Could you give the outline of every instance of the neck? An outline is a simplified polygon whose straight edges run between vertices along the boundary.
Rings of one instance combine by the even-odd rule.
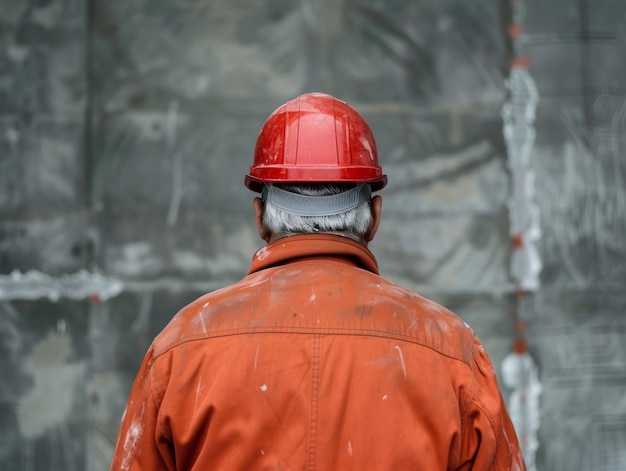
[[[367,247],[367,242],[363,238],[351,233],[344,232],[338,231],[317,231],[309,234],[316,234],[334,235],[347,238],[352,240],[358,242]],[[277,240],[288,237],[300,235],[306,235],[309,233],[297,233],[285,231],[280,232],[272,234],[268,243],[271,243]]]

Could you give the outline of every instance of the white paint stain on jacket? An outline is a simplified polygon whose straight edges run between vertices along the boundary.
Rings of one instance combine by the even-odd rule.
[[[128,428],[124,439],[121,451],[123,454],[120,464],[120,471],[128,471],[131,467],[135,456],[135,452],[138,446],[144,431],[143,425],[146,413],[146,403],[143,402],[139,413],[135,412],[132,423]],[[132,404],[130,404],[131,410],[133,409]]]
[[[407,372],[405,363],[403,355],[403,353],[400,346],[396,345],[394,348],[398,351],[399,357],[403,372],[404,377],[407,378]]]
[[[260,345],[257,345],[254,359],[253,368],[253,372],[256,371],[257,365],[260,349]]]
[[[194,408],[192,419],[192,421],[194,420],[196,415],[198,403],[199,398],[200,398],[202,387],[202,379],[200,378],[197,385],[196,390]]]
[[[124,440],[123,451],[124,455],[120,467],[120,471],[128,471],[131,467],[134,456],[135,447],[141,437],[143,430],[143,428],[141,424],[137,422],[133,422],[130,427],[129,427]]]

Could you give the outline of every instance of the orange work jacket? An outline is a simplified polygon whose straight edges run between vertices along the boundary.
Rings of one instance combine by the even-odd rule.
[[[145,357],[129,397],[111,467],[113,471],[300,470],[492,470],[525,470],[518,442],[500,393],[493,367],[479,340],[459,317],[439,305],[380,277],[374,255],[365,247],[344,237],[327,235],[301,235],[280,239],[255,253],[250,273],[241,282],[205,295],[183,308],[156,338]]]

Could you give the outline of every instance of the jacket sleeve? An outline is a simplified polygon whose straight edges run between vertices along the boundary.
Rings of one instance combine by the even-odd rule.
[[[471,398],[463,428],[463,434],[460,470],[469,471],[525,471],[526,469],[518,440],[499,388],[494,368],[483,347],[479,340],[475,338],[473,368],[474,384],[470,391]]]
[[[120,427],[116,445],[110,469],[112,471],[174,471],[175,467],[172,448],[170,443],[160,432],[158,420],[158,407],[155,400],[152,370],[154,361],[152,348],[150,349],[144,359],[137,375],[130,393]]]

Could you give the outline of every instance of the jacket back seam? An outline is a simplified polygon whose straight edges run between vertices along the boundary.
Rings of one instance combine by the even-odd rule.
[[[317,441],[319,406],[318,402],[319,398],[320,368],[320,344],[321,340],[320,335],[313,336],[313,347],[311,362],[311,387],[310,410],[309,435],[308,439],[307,462],[307,471],[313,471],[316,469],[316,463]]]

